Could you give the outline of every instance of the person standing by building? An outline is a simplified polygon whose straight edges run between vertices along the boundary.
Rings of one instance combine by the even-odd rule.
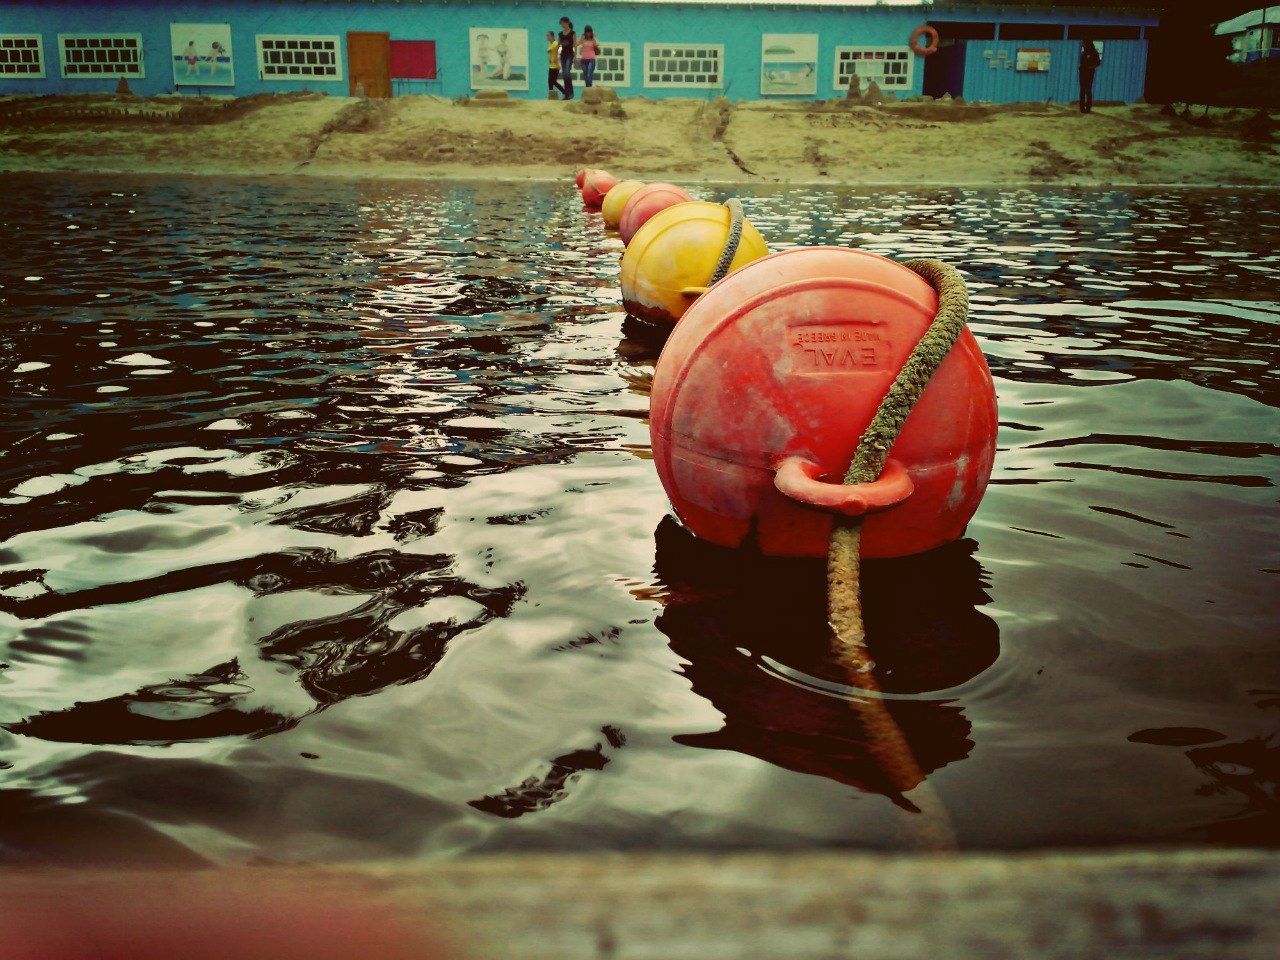
[[[582,38],[578,43],[578,55],[581,62],[584,85],[588,88],[592,86],[599,49],[599,45],[595,37],[593,29],[590,25],[585,25]]]
[[[1101,57],[1092,40],[1083,40],[1079,61],[1080,103],[1080,112],[1085,113],[1091,112],[1093,104],[1093,88],[1095,73],[1101,62]]]
[[[559,79],[560,66],[559,53],[559,43],[553,31],[547,31],[546,35],[548,66],[548,99],[557,100],[563,91]]]
[[[573,100],[572,68],[576,50],[576,35],[571,21],[566,17],[562,17],[559,22],[561,29],[558,36],[559,48],[560,70],[564,100]]]

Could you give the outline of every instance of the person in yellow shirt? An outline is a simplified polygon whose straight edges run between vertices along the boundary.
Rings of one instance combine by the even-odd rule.
[[[558,100],[563,92],[563,88],[559,82],[560,65],[559,52],[559,43],[554,32],[548,31],[546,35],[548,63],[548,99]]]

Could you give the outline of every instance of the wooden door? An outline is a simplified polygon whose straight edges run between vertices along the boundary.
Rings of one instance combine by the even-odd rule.
[[[347,50],[350,95],[355,95],[359,85],[363,85],[365,95],[371,98],[389,98],[391,94],[390,73],[390,42],[389,33],[379,32],[347,32]]]

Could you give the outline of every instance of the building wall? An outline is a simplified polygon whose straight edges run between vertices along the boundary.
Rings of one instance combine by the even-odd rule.
[[[1051,102],[1068,103],[1079,99],[1079,74],[1078,65],[1081,43],[1075,40],[1031,41],[967,41],[964,86],[966,98],[972,101],[1011,102]],[[1142,96],[1146,72],[1147,40],[1110,40],[1102,43],[1103,60],[1095,76],[1093,90],[1094,100],[1132,102]],[[1046,72],[1019,72],[1013,68],[1005,69],[1003,63],[1016,63],[1017,50],[1027,48],[1050,49],[1050,69]],[[986,51],[992,51],[1000,67],[994,70],[985,56]]]
[[[512,95],[545,98],[545,31],[556,29],[559,16],[570,15],[578,30],[591,23],[601,41],[630,43],[630,84],[617,88],[622,95],[654,97],[727,95],[730,99],[761,99],[761,35],[765,33],[810,33],[818,35],[817,92],[808,96],[771,96],[766,99],[825,99],[844,94],[833,83],[837,46],[904,47],[912,30],[927,18],[928,7],[830,7],[662,5],[658,6],[529,2],[489,3],[344,2],[235,0],[126,0],[109,4],[79,0],[0,2],[0,33],[41,33],[46,77],[37,80],[0,77],[0,93],[62,94],[112,91],[115,77],[63,78],[59,67],[58,33],[124,32],[142,34],[146,77],[129,80],[134,93],[146,96],[175,92],[170,45],[170,23],[230,23],[235,68],[235,87],[176,88],[177,92],[239,95],[309,89],[344,96],[348,93],[346,38],[347,31],[387,31],[394,40],[428,39],[437,41],[439,81],[396,84],[397,92],[431,92],[454,98],[471,93],[468,29],[474,26],[528,30],[529,90]],[[340,81],[262,79],[258,73],[256,34],[338,35],[343,69]],[[725,45],[722,88],[646,87],[644,81],[644,44],[681,42]],[[972,49],[966,67],[966,98],[998,101],[1040,99],[1040,83],[999,79],[976,71]],[[1152,24],[1152,20],[1060,11],[1054,22]],[[911,54],[911,83],[894,91],[900,98],[922,93],[925,61]],[[1135,81],[1126,67],[1123,91],[1103,98],[1131,100],[1141,95],[1141,73]],[[1045,13],[1012,7],[999,18],[1005,22],[1046,20]],[[982,15],[948,11],[948,19],[993,19],[990,9]]]

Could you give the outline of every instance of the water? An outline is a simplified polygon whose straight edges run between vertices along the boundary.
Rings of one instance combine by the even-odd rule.
[[[7,384],[0,426],[0,858],[33,862],[327,861],[506,849],[899,847],[913,819],[890,800],[823,654],[820,568],[756,563],[692,543],[671,521],[649,458],[646,399],[657,349],[624,326],[616,280],[619,245],[560,188],[455,184],[5,178],[0,211],[7,243],[0,269],[0,368]],[[872,565],[866,586],[874,651],[894,709],[967,849],[1135,843],[1275,843],[1280,837],[1280,653],[1277,610],[1280,450],[1274,193],[975,191],[846,193],[808,189],[747,194],[749,214],[775,246],[848,242],[901,258],[936,254],[963,266],[972,282],[974,328],[996,377],[1002,422],[994,482],[964,541],[924,557]]]

